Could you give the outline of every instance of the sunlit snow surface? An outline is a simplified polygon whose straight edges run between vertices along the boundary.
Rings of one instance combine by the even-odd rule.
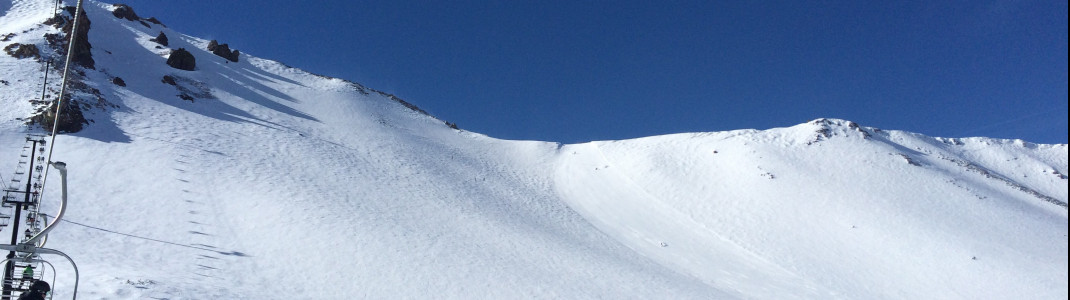
[[[110,4],[87,1],[96,70],[85,70],[87,83],[120,108],[86,110],[93,123],[80,133],[58,136],[53,160],[68,163],[71,202],[65,221],[49,237],[48,247],[65,251],[77,262],[81,276],[79,296],[84,299],[505,299],[528,298],[610,299],[1067,299],[1067,145],[1039,145],[1021,141],[980,138],[948,139],[866,127],[842,120],[817,120],[786,128],[668,135],[631,140],[564,145],[550,142],[502,140],[446,127],[440,120],[412,111],[385,95],[343,80],[320,77],[246,54],[246,48],[237,64],[205,51],[208,40],[183,35],[171,28],[114,18]],[[40,97],[43,63],[0,54],[0,128],[0,169],[9,180],[28,129],[21,120],[34,111],[28,100]],[[48,0],[0,0],[0,34],[17,33],[0,47],[13,43],[34,44],[52,55],[42,36],[57,29],[39,24],[52,15]],[[163,64],[170,49],[187,48],[197,57],[197,71],[179,71]],[[74,271],[59,258],[49,258],[57,266],[56,300],[71,297]],[[43,212],[58,209],[59,177],[50,175]],[[148,41],[162,31],[171,39],[169,48]],[[166,74],[178,78],[179,88],[160,82]],[[193,102],[179,99],[181,92],[198,96]],[[113,77],[123,78],[127,87],[112,85]]]

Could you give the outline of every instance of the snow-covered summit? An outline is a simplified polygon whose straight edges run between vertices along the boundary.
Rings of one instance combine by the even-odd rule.
[[[70,253],[82,274],[79,296],[95,299],[284,299],[425,298],[710,299],[1050,299],[1067,298],[1067,146],[984,138],[937,138],[915,133],[866,127],[846,120],[820,119],[789,127],[670,135],[566,145],[537,141],[507,141],[452,128],[398,98],[345,80],[323,77],[249,54],[257,51],[230,44],[241,53],[236,62],[207,50],[211,42],[141,18],[116,17],[114,4],[86,0],[94,69],[79,68],[77,92],[88,122],[82,131],[57,137],[54,160],[68,163],[72,201],[64,223],[49,236],[49,246]],[[45,36],[63,30],[43,23],[52,18],[52,0],[0,0],[0,49],[16,43],[37,46],[41,59],[0,56],[0,162],[16,163],[26,133],[40,131],[24,123],[39,108],[45,64],[59,56]],[[74,272],[57,261],[56,300],[70,295]],[[168,55],[183,47],[197,60],[192,72],[167,66]],[[44,211],[54,211],[58,186],[48,186]],[[57,70],[51,69],[48,90],[55,89]],[[169,38],[166,46],[157,41],[161,32]]]

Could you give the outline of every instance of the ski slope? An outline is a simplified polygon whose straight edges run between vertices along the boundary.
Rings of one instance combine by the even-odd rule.
[[[244,48],[237,64],[205,51],[208,41],[156,24],[145,25],[111,16],[112,4],[86,0],[96,70],[86,70],[82,80],[116,106],[84,110],[91,123],[81,132],[57,136],[53,160],[68,163],[71,201],[65,220],[50,236],[48,247],[65,251],[77,262],[81,277],[79,296],[85,299],[532,299],[1067,299],[1067,146],[984,138],[936,138],[914,133],[865,127],[846,120],[821,119],[783,128],[680,134],[578,144],[502,140],[445,126],[444,122],[406,107],[391,96],[342,79],[326,78],[251,55]],[[26,133],[41,130],[23,125],[41,91],[43,62],[0,54],[0,103],[0,162],[15,163]],[[39,24],[51,16],[51,1],[0,0],[0,34],[17,33],[10,41],[48,48],[42,35],[59,30]],[[180,71],[163,64],[171,48],[189,49],[197,59],[196,71]],[[73,271],[57,260],[56,300],[71,297]],[[59,182],[49,179],[43,212],[56,210]],[[171,39],[168,48],[149,41],[161,31]],[[177,78],[177,87],[160,82],[165,75]],[[110,83],[116,76],[125,80],[125,88]],[[178,97],[181,92],[196,96],[192,102]]]

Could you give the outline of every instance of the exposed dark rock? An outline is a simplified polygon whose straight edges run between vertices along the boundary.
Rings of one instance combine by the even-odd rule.
[[[168,58],[166,63],[170,66],[177,69],[191,71],[195,70],[196,66],[196,60],[194,56],[189,52],[183,48],[181,48],[172,51]]]
[[[36,45],[30,44],[23,44],[15,43],[11,44],[4,48],[4,51],[11,56],[20,59],[33,57],[31,58],[40,59],[40,52]]]
[[[17,35],[14,33],[7,33],[9,34],[0,35],[0,42],[5,42],[10,41],[10,39]]]
[[[867,139],[871,137],[871,134],[863,129],[861,126],[854,122],[848,120],[847,124],[849,129],[853,130],[860,133],[863,138],[863,139]]]
[[[78,29],[75,36],[74,54],[72,60],[77,64],[85,68],[91,69],[95,69],[95,63],[91,51],[92,47],[89,41],[88,33],[92,25],[83,8],[79,13],[78,19],[79,19]],[[59,21],[64,25],[61,29],[69,38],[74,23],[68,19]],[[66,50],[68,38],[59,39],[62,43],[58,45],[61,49]],[[65,7],[65,9],[72,17],[74,14],[75,7]],[[64,50],[60,55],[66,55]],[[64,16],[60,18],[70,18]]]
[[[123,4],[114,4],[114,9],[112,13],[115,17],[132,21],[136,21],[140,20],[140,16],[139,18],[134,11],[130,6]]]
[[[166,35],[161,31],[159,35],[156,37],[149,40],[164,46],[168,46],[168,39]]]
[[[63,34],[55,33],[46,33],[44,36],[49,46],[51,46],[57,53],[61,54],[65,54],[66,50],[63,46],[67,43],[65,38]]]
[[[73,68],[68,83],[67,93],[63,98],[57,119],[56,112],[56,103],[49,101],[41,100],[35,105],[40,105],[29,120],[29,124],[38,124],[50,130],[55,125],[59,132],[68,133],[78,132],[92,121],[85,118],[83,111],[94,108],[119,107],[108,102],[100,90],[85,83],[86,69],[95,69],[95,62],[92,56],[92,46],[89,41],[89,34],[91,23],[84,10],[76,12],[74,7],[65,7],[63,13],[47,20],[45,24],[59,29],[60,33],[51,33],[45,34],[47,45],[59,57],[66,56],[70,50],[72,60],[78,68]],[[78,23],[76,27],[73,19],[77,12]],[[75,40],[73,45],[69,44],[72,36]],[[113,79],[113,83],[122,80]]]
[[[56,15],[52,17],[43,22],[44,25],[52,26],[56,28],[60,28],[66,24],[69,20],[64,16],[58,15]]]
[[[190,78],[183,77],[179,75],[169,75],[164,78],[166,83],[173,85],[179,93],[178,96],[183,99],[192,102],[196,99],[215,99],[208,85],[202,82],[197,81]]]
[[[921,166],[921,164],[919,163],[910,156],[906,154],[901,153],[897,153],[898,156],[904,159],[904,161],[910,165],[915,166]]]
[[[154,17],[150,17],[150,18],[144,20],[146,21],[155,24],[160,25],[166,27],[166,25],[162,24],[159,20]]]
[[[431,116],[430,114],[416,106],[401,99],[392,94],[389,94],[381,91],[377,91],[379,94],[399,103],[405,107],[413,111],[426,115]]]
[[[30,124],[38,124],[47,129],[51,129],[54,125],[59,133],[72,133],[77,132],[83,129],[83,125],[88,123],[81,110],[79,102],[71,101],[70,97],[65,97],[59,114],[58,123],[53,123],[58,119],[55,116],[55,102],[42,113],[31,117]]]
[[[121,78],[120,77],[116,77],[112,79],[112,83],[119,86],[123,87],[127,86],[126,85],[125,81]]]
[[[238,62],[240,54],[238,50],[231,51],[228,44],[220,44],[215,40],[211,40],[206,48],[214,54],[229,60],[233,62]]]

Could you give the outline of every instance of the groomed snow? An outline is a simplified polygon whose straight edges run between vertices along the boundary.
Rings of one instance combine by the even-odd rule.
[[[983,138],[948,139],[860,126],[845,120],[823,119],[783,128],[683,134],[567,145],[550,142],[501,140],[448,127],[441,121],[409,109],[385,95],[344,80],[321,77],[247,54],[238,44],[240,63],[229,62],[204,50],[208,42],[153,23],[148,26],[112,17],[110,4],[86,0],[96,70],[86,70],[86,82],[119,108],[89,108],[87,117],[94,120],[83,132],[57,136],[53,160],[68,163],[71,201],[65,220],[49,237],[48,247],[66,252],[77,262],[81,277],[79,296],[84,299],[515,299],[538,298],[597,299],[1067,299],[1067,146]],[[40,96],[42,62],[0,55],[0,102],[0,161],[15,166],[28,129],[21,121],[35,109],[26,101]],[[57,29],[38,25],[50,16],[51,0],[0,0],[0,34],[19,32],[9,43],[31,43],[47,50],[43,34]],[[196,71],[179,71],[163,64],[170,49],[189,49],[197,59]],[[50,260],[56,265],[55,299],[70,298],[74,272],[59,259]],[[54,174],[49,177],[43,212],[56,211],[60,181]],[[149,40],[162,31],[170,38],[171,46],[159,48]],[[178,87],[160,82],[165,74],[178,79]],[[179,93],[195,94],[195,101],[180,100]],[[112,85],[113,77],[123,78],[127,87]]]

